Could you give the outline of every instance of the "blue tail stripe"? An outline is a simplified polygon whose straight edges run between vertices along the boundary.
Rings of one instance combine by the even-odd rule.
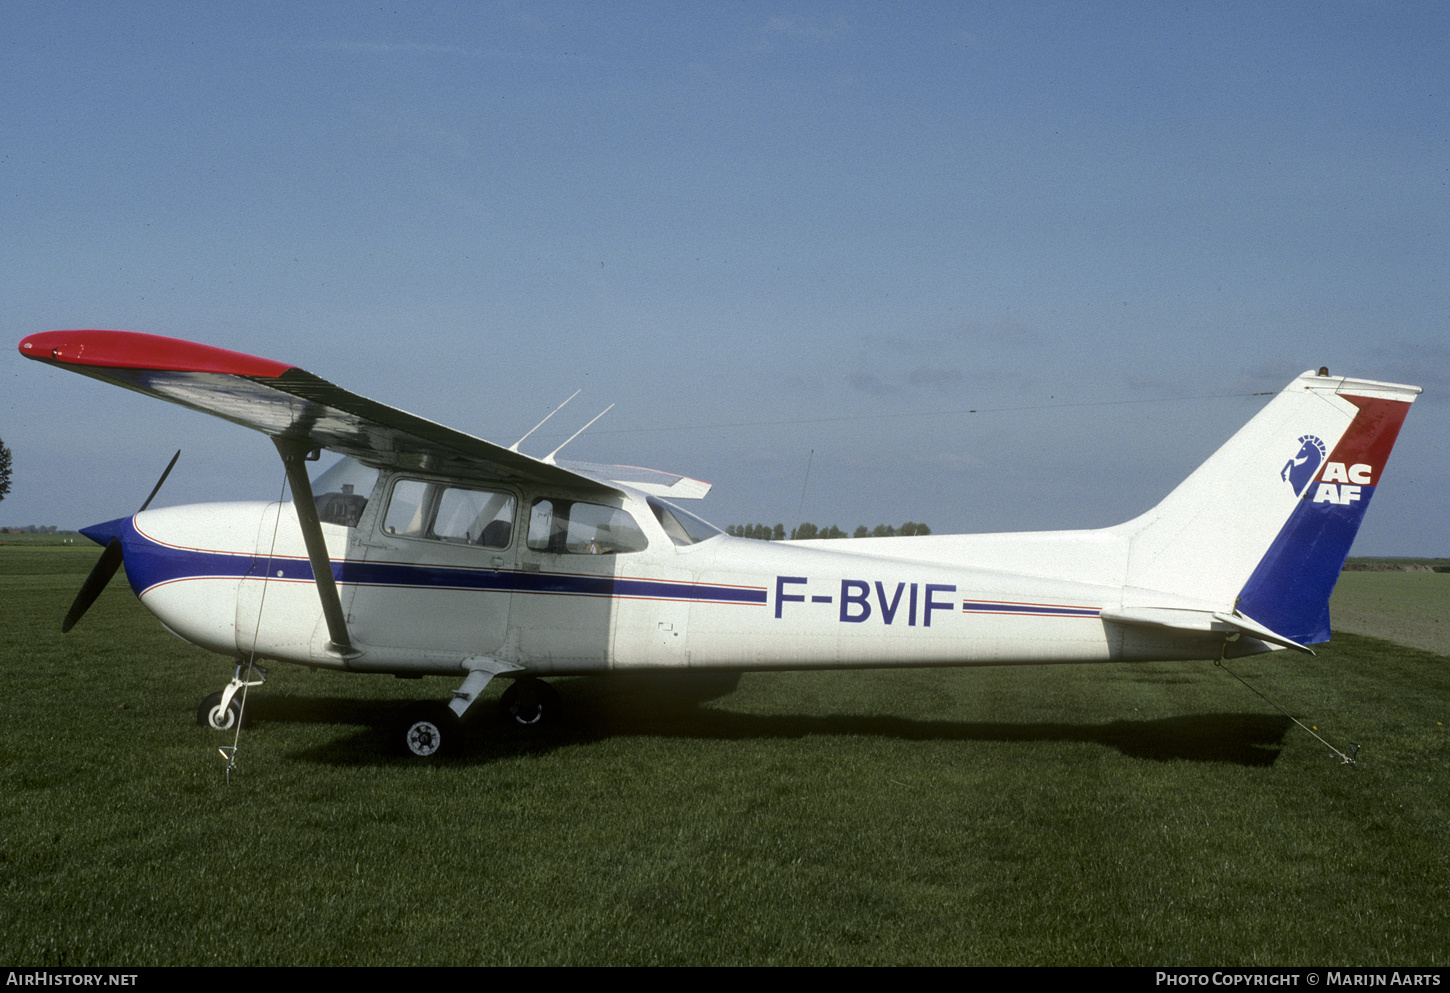
[[[1359,499],[1347,505],[1312,501],[1307,497],[1301,500],[1241,591],[1236,609],[1276,632],[1302,644],[1322,643],[1330,639],[1328,600],[1344,564],[1375,487],[1362,486]]]

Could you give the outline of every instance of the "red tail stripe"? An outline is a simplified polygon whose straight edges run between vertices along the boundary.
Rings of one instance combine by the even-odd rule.
[[[1368,485],[1376,485],[1410,406],[1410,402],[1342,394],[1343,398],[1358,407],[1359,411],[1316,475],[1316,481],[1321,481],[1330,463],[1340,463],[1346,466],[1365,464],[1371,467],[1371,481]]]

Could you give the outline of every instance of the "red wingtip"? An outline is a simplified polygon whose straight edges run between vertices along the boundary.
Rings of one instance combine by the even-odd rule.
[[[30,358],[59,364],[212,373],[273,378],[294,367],[288,364],[194,342],[143,333],[106,330],[63,330],[31,334],[19,343],[19,353]]]

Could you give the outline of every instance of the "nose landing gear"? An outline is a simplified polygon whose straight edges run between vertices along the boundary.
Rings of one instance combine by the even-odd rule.
[[[266,681],[267,669],[255,663],[244,663],[238,662],[233,679],[223,690],[208,696],[200,704],[197,711],[197,721],[199,725],[213,730],[226,731],[233,730],[246,719],[240,690],[246,687],[262,686]],[[261,678],[249,680],[243,674],[255,674]]]

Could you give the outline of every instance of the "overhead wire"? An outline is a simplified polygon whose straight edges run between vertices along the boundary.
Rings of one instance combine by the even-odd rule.
[[[1170,397],[1042,403],[950,409],[946,410],[842,415],[825,417],[709,423],[688,425],[673,424],[656,426],[614,428],[597,430],[593,435],[651,433],[731,429],[753,427],[788,426],[856,421],[955,416],[967,414],[992,413],[1116,406],[1161,403],[1173,403],[1202,400],[1268,397],[1276,395],[1276,391],[1261,391],[1177,396]]]

